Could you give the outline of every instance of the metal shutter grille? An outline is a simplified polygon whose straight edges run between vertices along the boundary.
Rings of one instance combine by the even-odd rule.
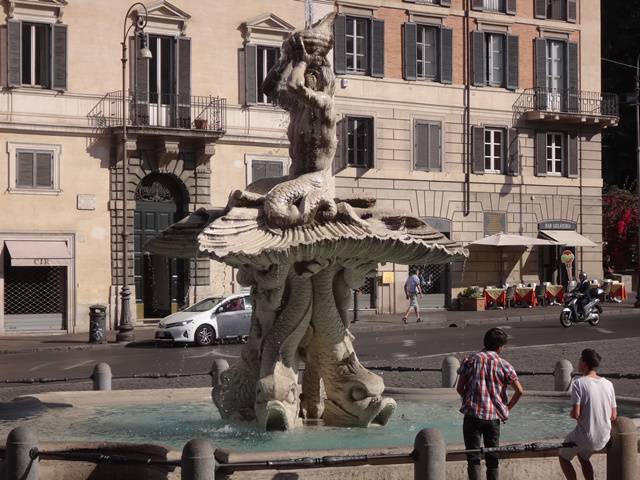
[[[34,185],[33,179],[34,175],[34,154],[31,152],[25,152],[17,151],[16,170],[16,187],[25,187],[32,188]]]
[[[417,24],[406,22],[404,26],[404,80],[417,80],[417,45],[416,47],[417,39]]]
[[[67,25],[57,24],[53,26],[53,65],[52,88],[61,91],[67,90],[67,30]]]
[[[49,153],[36,153],[36,164],[35,187],[45,187],[52,188],[52,155]]]
[[[66,274],[65,267],[10,267],[6,270],[5,287],[5,302],[4,311],[5,315],[65,313],[65,296]]]

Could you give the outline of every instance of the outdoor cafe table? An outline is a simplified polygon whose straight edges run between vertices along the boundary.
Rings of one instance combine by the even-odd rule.
[[[547,285],[545,291],[545,296],[547,300],[548,300],[550,304],[559,304],[563,302],[564,296],[564,287],[561,285]]]
[[[618,282],[613,282],[611,288],[611,290],[609,296],[612,298],[619,298],[622,300],[626,300],[627,298],[627,294],[626,289],[624,283]]]
[[[525,304],[528,306],[537,306],[537,301],[535,293],[535,288],[531,287],[521,287],[516,289],[515,294],[515,300],[517,304]]]
[[[485,308],[488,308],[492,305],[499,306],[505,306],[506,302],[506,290],[499,288],[495,288],[491,289],[485,289],[484,292],[485,304]]]

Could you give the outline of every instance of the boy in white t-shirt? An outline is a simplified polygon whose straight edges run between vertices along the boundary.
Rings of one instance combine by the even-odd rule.
[[[560,465],[567,480],[576,480],[577,476],[571,461],[577,454],[585,480],[594,480],[594,473],[590,458],[593,453],[603,449],[610,440],[611,422],[617,418],[617,407],[613,385],[610,381],[597,375],[597,369],[600,365],[601,357],[594,349],[584,349],[581,355],[577,370],[584,375],[575,380],[572,386],[572,408],[570,416],[577,420],[577,427],[566,437],[565,442],[575,443],[576,447],[560,449]]]

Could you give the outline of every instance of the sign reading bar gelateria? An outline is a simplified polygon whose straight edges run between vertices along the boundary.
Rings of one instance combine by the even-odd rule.
[[[538,230],[562,230],[566,231],[569,230],[573,231],[577,230],[577,222],[558,220],[554,220],[552,221],[546,221],[538,223]]]

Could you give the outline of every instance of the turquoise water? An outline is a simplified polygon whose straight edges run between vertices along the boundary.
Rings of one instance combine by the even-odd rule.
[[[407,446],[412,445],[416,434],[421,428],[432,427],[440,429],[449,443],[462,443],[462,416],[458,413],[459,401],[452,399],[421,401],[398,400],[398,409],[387,426],[364,429],[315,426],[292,432],[256,432],[251,424],[223,421],[212,403],[206,402],[191,403],[80,408],[57,408],[26,419],[37,430],[40,441],[113,441],[167,444],[179,450],[191,438],[204,436],[210,438],[215,447],[241,451],[262,451]],[[561,438],[573,428],[575,422],[568,417],[568,405],[566,401],[550,399],[529,400],[525,399],[514,409],[511,419],[502,426],[501,443]],[[4,435],[17,424],[16,420],[3,420],[0,416],[0,432]],[[640,418],[640,408],[621,407],[621,415]]]

